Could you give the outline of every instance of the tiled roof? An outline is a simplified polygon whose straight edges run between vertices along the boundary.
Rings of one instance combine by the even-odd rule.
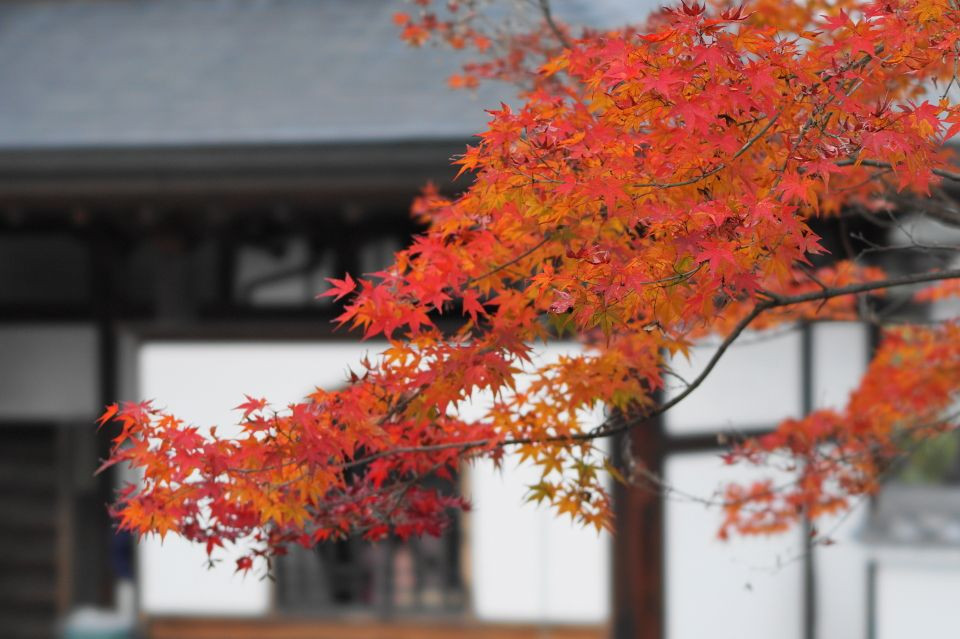
[[[448,90],[444,79],[458,68],[458,60],[447,51],[416,50],[400,42],[390,15],[404,4],[398,0],[25,0],[0,2],[0,148],[28,148],[294,142],[334,142],[465,138],[482,127],[487,117],[482,109],[494,106],[508,94],[505,88],[487,86],[475,94]],[[580,22],[614,24],[646,3],[633,0],[554,0],[558,13]]]

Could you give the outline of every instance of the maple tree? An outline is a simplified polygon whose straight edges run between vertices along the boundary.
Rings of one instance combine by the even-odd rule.
[[[381,272],[333,280],[327,295],[346,304],[337,322],[389,343],[340,389],[318,389],[303,401],[275,412],[263,398],[240,404],[242,436],[209,435],[146,402],[110,406],[100,421],[120,424],[109,465],[123,462],[140,471],[144,479],[123,489],[113,510],[121,527],[139,534],[175,532],[213,549],[238,540],[253,540],[236,568],[244,570],[290,543],[310,544],[357,533],[370,539],[437,533],[463,500],[423,483],[425,477],[450,477],[469,459],[500,458],[508,449],[543,471],[530,496],[589,526],[611,526],[607,475],[629,482],[597,447],[597,440],[643,426],[692,394],[742,332],[821,320],[870,321],[881,327],[882,337],[860,384],[844,407],[785,421],[771,434],[736,441],[726,457],[730,463],[763,464],[786,454],[798,479],[781,487],[768,482],[727,488],[721,534],[767,533],[849,506],[853,498],[874,492],[890,467],[912,444],[956,427],[953,405],[960,371],[960,325],[955,319],[932,324],[894,321],[880,309],[884,294],[905,288],[920,302],[960,295],[960,270],[948,267],[952,246],[913,244],[905,248],[927,251],[929,267],[893,273],[864,261],[864,252],[891,249],[871,242],[825,261],[814,222],[850,216],[888,227],[903,207],[960,227],[960,215],[943,196],[944,183],[960,181],[946,143],[960,130],[960,7],[955,0],[754,0],[745,6],[681,3],[653,13],[645,22],[612,30],[580,29],[559,22],[546,0],[515,3],[528,18],[508,27],[485,15],[486,1],[414,2],[394,16],[402,38],[416,46],[432,43],[473,51],[475,59],[448,81],[467,90],[484,81],[506,81],[521,87],[520,103],[491,110],[489,125],[455,162],[473,183],[455,198],[428,187],[412,208],[427,228]],[[663,392],[671,361],[711,334],[722,341],[706,367],[668,400]],[[570,333],[584,342],[585,351],[540,366],[530,357],[535,344]],[[481,418],[462,418],[464,402],[482,395],[489,398]],[[460,328],[441,331],[436,316],[462,310]],[[589,424],[582,411],[602,404],[607,416],[599,426]]]

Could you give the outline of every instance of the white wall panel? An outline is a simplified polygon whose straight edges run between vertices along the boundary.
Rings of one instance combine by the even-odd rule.
[[[813,408],[832,408],[841,409],[845,407],[851,391],[857,387],[867,365],[869,342],[869,332],[865,324],[850,322],[827,322],[815,324],[811,327],[814,364],[813,371]]]
[[[821,518],[816,523],[819,535],[832,541],[831,545],[817,545],[814,550],[814,577],[816,585],[816,639],[845,639],[866,637],[867,583],[868,550],[858,539],[867,518],[870,504],[864,499],[853,504],[852,510],[833,516]]]
[[[673,434],[687,434],[730,430],[737,431],[768,427],[787,417],[799,416],[801,409],[800,333],[796,330],[776,329],[768,333],[745,333],[730,347],[704,382],[689,396],[665,414],[666,429]],[[710,344],[693,347],[689,361],[680,354],[670,362],[672,369],[688,382],[698,376],[716,350],[717,338],[712,338]],[[669,399],[683,391],[683,384],[673,377],[667,377]]]
[[[229,435],[240,415],[230,409],[244,401],[243,394],[268,398],[277,409],[301,399],[316,386],[335,387],[343,383],[348,365],[356,369],[365,352],[378,352],[380,344],[332,343],[244,343],[154,342],[142,346],[138,369],[141,398],[152,399],[190,423],[205,427],[217,424],[220,435]],[[207,569],[205,548],[169,534],[164,542],[153,536],[138,544],[140,607],[147,614],[198,614],[257,615],[266,613],[270,606],[271,582],[252,575],[235,574],[235,560],[239,553],[223,552],[219,556],[224,560],[213,569]]]
[[[932,551],[926,561],[920,556],[902,564],[883,562],[877,572],[877,598],[876,615],[877,639],[955,639],[960,633],[960,607],[956,604],[960,591],[960,568],[954,551],[953,561],[947,561],[939,566],[936,557],[938,552]]]
[[[608,621],[611,596],[610,580],[611,542],[609,535],[572,523],[569,517],[560,518],[545,504],[524,503],[527,486],[539,481],[539,471],[527,465],[519,467],[514,457],[506,456],[501,473],[488,461],[471,466],[469,473],[469,492],[473,505],[469,523],[473,608],[478,618],[487,621],[514,621],[597,624]],[[576,352],[577,347],[571,343],[538,348],[535,363],[542,364],[564,353]],[[484,402],[481,398],[472,406],[464,406],[461,414],[468,418],[479,415]],[[597,422],[601,417],[598,411],[589,418]]]
[[[486,461],[471,468],[470,479],[473,507],[470,517],[470,549],[473,577],[472,590],[474,611],[478,618],[488,621],[510,621],[590,623],[603,623],[608,619],[610,603],[610,536],[571,522],[569,517],[559,518],[548,506],[525,503],[526,486],[537,481],[540,473],[529,467],[519,467],[508,457],[502,473]]]
[[[716,537],[723,517],[720,510],[674,494],[666,499],[665,514],[666,639],[799,639],[802,635],[802,536],[798,530],[770,537],[737,537],[725,542]],[[705,500],[714,500],[725,483],[732,480],[748,482],[761,477],[753,469],[724,465],[717,454],[674,455],[667,463],[664,476],[669,485],[686,494]]]

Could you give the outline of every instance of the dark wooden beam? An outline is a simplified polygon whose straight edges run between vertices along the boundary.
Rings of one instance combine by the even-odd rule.
[[[222,207],[234,204],[248,206],[253,202],[282,200],[293,205],[324,203],[334,196],[338,199],[386,200],[414,194],[430,179],[447,188],[456,171],[450,159],[464,150],[468,140],[439,140],[414,142],[330,144],[293,144],[169,146],[152,148],[102,147],[0,150],[0,207],[36,206],[125,205],[147,201],[165,204],[216,200]]]

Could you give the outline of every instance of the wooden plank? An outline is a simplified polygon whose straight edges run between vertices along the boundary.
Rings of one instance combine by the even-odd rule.
[[[153,618],[146,623],[148,639],[261,639],[265,637],[272,639],[532,639],[607,639],[609,630],[602,626],[535,625],[519,624],[483,624],[475,622],[425,621],[414,622],[289,620],[270,619]]]

